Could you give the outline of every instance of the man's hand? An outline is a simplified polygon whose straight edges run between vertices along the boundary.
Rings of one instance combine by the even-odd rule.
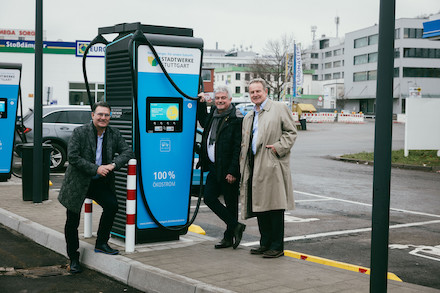
[[[266,145],[266,148],[270,148],[276,156],[278,156],[277,152],[274,146],[272,145]]]
[[[200,92],[198,95],[200,103],[201,102],[205,102],[206,101],[205,98],[204,92]]]
[[[225,178],[229,184],[233,184],[236,180],[236,179],[233,175],[229,174],[227,174],[226,178]]]
[[[114,166],[112,164],[108,164],[106,165],[102,165],[98,167],[97,174],[98,174],[103,177],[106,177],[110,172],[114,170]]]

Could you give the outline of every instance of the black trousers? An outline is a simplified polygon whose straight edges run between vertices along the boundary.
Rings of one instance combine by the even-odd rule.
[[[283,251],[284,249],[284,210],[271,210],[269,211],[256,213],[257,217],[258,225],[261,237],[260,240],[260,245],[268,248],[272,250]]]
[[[239,191],[238,180],[232,184],[230,184],[224,179],[218,182],[216,171],[212,163],[210,167],[210,172],[207,177],[204,193],[204,202],[227,226],[226,230],[224,233],[224,238],[232,241],[234,228],[238,225],[238,195]],[[225,206],[220,202],[219,198],[220,194],[224,196]]]
[[[96,244],[98,245],[107,243],[110,236],[110,231],[113,224],[116,213],[118,209],[118,205],[116,197],[109,186],[104,179],[91,180],[92,181],[89,187],[86,197],[92,199],[100,205],[103,209],[103,211],[100,220],[97,236]],[[80,213],[76,213],[70,210],[67,210],[67,218],[65,226],[65,236],[67,247],[67,253],[70,259],[79,259],[79,244],[78,229],[80,221]]]

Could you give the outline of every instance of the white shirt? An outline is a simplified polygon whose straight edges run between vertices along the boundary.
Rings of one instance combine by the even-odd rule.
[[[215,161],[215,141],[213,144],[209,144],[211,134],[211,130],[209,133],[209,135],[207,141],[208,142],[207,149],[208,157],[213,164]]]
[[[265,105],[266,105],[267,99],[266,97],[266,99],[260,106],[260,111],[259,111],[256,110],[256,106],[254,106],[254,113],[253,130],[252,128],[253,133],[252,146],[252,151],[255,156],[256,152],[256,147],[258,135],[258,124],[259,112],[261,112]]]

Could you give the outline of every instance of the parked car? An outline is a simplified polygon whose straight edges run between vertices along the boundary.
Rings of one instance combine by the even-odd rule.
[[[253,103],[240,103],[242,104],[238,104],[237,103],[236,108],[240,110],[243,115],[245,115],[250,111],[253,109],[254,105]]]
[[[51,152],[51,171],[56,171],[62,169],[67,159],[67,147],[69,139],[75,128],[91,121],[91,106],[77,106],[71,105],[67,106],[55,105],[51,106],[43,106],[42,111],[42,141],[51,145],[53,148]],[[21,136],[25,135],[27,142],[33,142],[34,136],[33,127],[34,129],[34,113],[32,109],[30,109],[23,118],[24,128],[19,130],[19,135],[16,135],[16,143],[23,143],[20,137]]]

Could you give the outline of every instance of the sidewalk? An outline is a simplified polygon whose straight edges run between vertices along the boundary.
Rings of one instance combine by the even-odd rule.
[[[369,292],[369,276],[364,274],[331,267],[285,256],[277,259],[264,259],[249,253],[249,248],[241,246],[237,250],[230,249],[216,250],[212,247],[219,240],[189,232],[178,241],[158,243],[147,245],[137,245],[135,253],[128,254],[124,253],[124,244],[117,239],[111,239],[112,245],[121,250],[121,254],[115,257],[93,252],[95,237],[86,240],[83,236],[83,223],[81,219],[80,228],[80,245],[81,261],[85,266],[101,272],[138,289],[150,292],[260,292],[299,292],[303,293],[322,292]],[[56,200],[58,192],[49,190],[49,201],[38,204],[22,200],[22,191],[21,180],[14,177],[7,182],[0,182],[0,223],[25,235],[34,241],[59,253],[65,255],[65,243],[63,231],[65,220],[65,208]],[[388,291],[398,293],[440,292],[440,290],[389,280]],[[96,232],[100,213],[99,209],[94,207],[93,228]]]

